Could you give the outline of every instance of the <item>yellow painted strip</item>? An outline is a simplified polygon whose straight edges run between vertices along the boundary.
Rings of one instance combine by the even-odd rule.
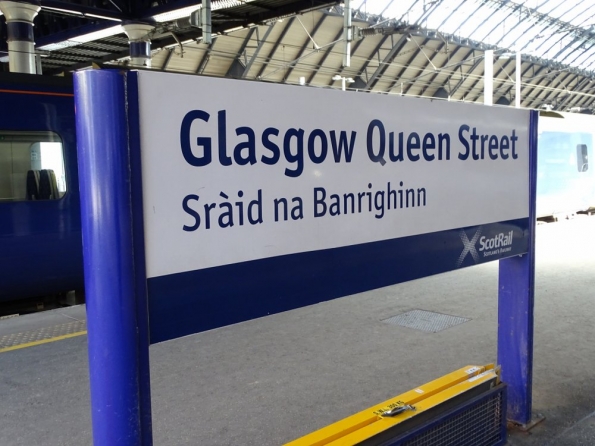
[[[88,334],[86,330],[82,331],[68,334],[40,340],[21,344],[3,348],[0,348],[0,353],[26,348],[34,346],[48,343],[58,341],[65,339],[79,336]]]
[[[370,429],[376,429],[380,426],[391,424],[395,420],[402,420],[416,414],[407,411],[394,418],[383,418],[382,413],[396,407],[407,405],[413,405],[418,406],[420,402],[442,394],[449,389],[455,388],[459,385],[466,382],[471,378],[476,377],[495,368],[493,364],[482,366],[475,366],[469,365],[393,398],[362,411],[286,444],[285,446],[323,446],[333,444],[354,444],[352,443],[341,443],[341,439],[346,439],[353,435],[358,436],[357,432],[366,432]]]
[[[480,384],[490,380],[497,379],[497,375],[492,369],[474,377],[474,381],[469,380],[455,385],[439,393],[419,401],[415,406],[415,411],[407,411],[392,417],[382,417],[375,423],[371,424],[327,444],[327,446],[342,446],[359,444],[402,422],[426,411]]]

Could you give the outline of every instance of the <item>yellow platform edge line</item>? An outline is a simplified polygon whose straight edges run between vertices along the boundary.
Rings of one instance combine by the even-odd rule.
[[[285,444],[285,446],[321,446],[328,445],[359,430],[363,429],[381,420],[380,413],[397,406],[408,404],[412,405],[438,394],[469,379],[495,369],[494,363],[481,366],[475,365],[468,365],[411,390],[338,421]]]
[[[485,382],[499,378],[493,370],[489,370],[479,375],[475,375],[475,381],[467,380],[419,402],[414,412],[404,412],[393,418],[380,418],[377,422],[362,428],[332,442],[327,443],[325,446],[342,446],[359,444],[402,422],[428,410]]]
[[[26,348],[48,343],[79,336],[88,334],[86,329],[82,331],[76,332],[64,335],[54,337],[17,345],[12,346],[3,348],[0,348],[0,353]]]

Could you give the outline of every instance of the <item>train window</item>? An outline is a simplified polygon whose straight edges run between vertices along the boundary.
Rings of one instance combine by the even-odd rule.
[[[577,144],[577,167],[579,172],[584,172],[588,171],[589,164],[588,163],[588,149],[586,144]]]
[[[64,158],[61,139],[57,134],[50,132],[0,131],[0,201],[38,200],[59,199],[66,193],[66,184]]]
[[[539,154],[538,161],[539,165],[538,169],[540,177],[545,177],[553,181],[567,181],[576,177],[576,172],[587,172],[589,168],[588,157],[589,147],[592,147],[592,134],[576,132],[572,133],[568,132],[550,132],[544,131],[539,136]]]

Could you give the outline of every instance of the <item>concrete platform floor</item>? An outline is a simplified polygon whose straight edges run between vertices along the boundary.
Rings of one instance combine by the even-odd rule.
[[[279,445],[466,365],[490,363],[496,361],[497,307],[497,262],[396,285],[151,346],[154,445]],[[508,444],[521,446],[550,445],[595,445],[595,298],[595,217],[580,217],[574,220],[538,226],[536,292],[533,409],[547,418],[528,433],[511,430]],[[0,353],[0,445],[91,445],[86,337],[81,336],[38,346]],[[389,317],[414,309],[419,309],[467,318],[471,320],[435,334],[381,322]],[[0,321],[0,337],[38,324],[84,318],[84,306]]]

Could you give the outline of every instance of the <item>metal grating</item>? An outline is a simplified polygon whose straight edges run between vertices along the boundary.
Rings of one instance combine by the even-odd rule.
[[[412,310],[383,320],[383,322],[415,329],[428,332],[438,332],[456,325],[469,321],[471,319],[422,310]]]
[[[399,446],[489,446],[501,444],[506,440],[505,422],[504,407],[504,392],[500,391],[487,398],[482,399],[465,410],[452,417],[448,417],[443,421],[403,442],[398,442]]]
[[[75,321],[71,322],[24,332],[11,334],[0,337],[0,349],[6,348],[38,341],[50,339],[62,336],[81,332],[86,330],[86,321]]]

